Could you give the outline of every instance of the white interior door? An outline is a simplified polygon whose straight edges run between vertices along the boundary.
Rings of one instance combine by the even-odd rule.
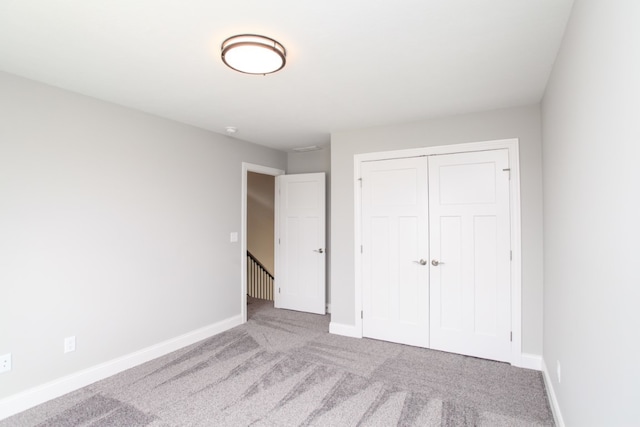
[[[430,348],[496,360],[510,361],[510,232],[508,151],[503,149],[487,151],[433,156],[429,156],[430,267]]]
[[[412,345],[427,347],[429,342],[428,289],[428,263],[427,166],[425,158],[415,158],[364,162],[361,169],[362,199],[363,314],[363,336]]]
[[[321,314],[325,314],[326,295],[325,276],[325,173],[320,173],[284,175],[276,177],[276,211],[278,235],[276,237],[276,292],[274,300],[275,307]]]

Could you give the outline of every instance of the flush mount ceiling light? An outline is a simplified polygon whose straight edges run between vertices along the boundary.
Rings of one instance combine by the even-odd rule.
[[[248,74],[256,74],[263,75],[273,73],[283,68],[286,62],[286,51],[283,45],[273,39],[264,36],[249,34],[243,34],[230,37],[225,40],[221,46],[221,57],[223,62],[229,67],[237,71]]]

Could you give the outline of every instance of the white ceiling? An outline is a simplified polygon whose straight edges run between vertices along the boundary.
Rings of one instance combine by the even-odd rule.
[[[328,143],[332,132],[419,120],[425,118],[535,103],[540,101],[574,0],[350,0],[346,1],[262,0],[0,0],[0,70],[220,133],[228,126],[238,127],[237,138],[283,150]],[[280,72],[266,76],[245,75],[230,70],[220,61],[220,44],[226,37],[243,33],[263,34],[281,42],[287,49],[287,66]]]

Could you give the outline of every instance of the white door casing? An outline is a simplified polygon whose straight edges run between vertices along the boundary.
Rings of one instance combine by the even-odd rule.
[[[276,251],[276,279],[274,297],[274,307],[321,314],[325,314],[326,301],[325,266],[326,249],[325,244],[325,173],[312,173],[307,174],[283,175],[276,177],[276,216],[277,220]]]
[[[425,157],[367,162],[362,165],[361,174],[362,197],[363,315],[363,336],[417,346],[427,347],[429,342],[428,289],[428,258],[427,167]]]
[[[430,348],[501,361],[510,361],[510,338],[511,324],[510,285],[509,158],[505,149],[434,156],[428,157],[429,161],[430,269]]]
[[[285,172],[282,170],[255,164],[242,162],[241,204],[240,262],[241,268],[240,275],[241,279],[240,300],[240,308],[242,323],[247,322],[247,267],[246,263],[247,243],[247,197],[248,193],[247,184],[247,178],[248,172],[252,172],[275,176],[283,175]],[[277,229],[277,217],[274,226],[274,233]],[[277,255],[274,247],[274,255]]]

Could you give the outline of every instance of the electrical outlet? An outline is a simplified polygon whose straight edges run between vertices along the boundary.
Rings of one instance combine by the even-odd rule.
[[[0,373],[6,372],[11,370],[12,366],[11,357],[11,353],[10,353],[0,356]]]
[[[560,361],[557,361],[557,376],[558,382],[560,385],[561,381],[561,368]]]
[[[71,336],[64,339],[64,353],[67,353],[75,351],[76,347],[76,338],[75,336]]]

